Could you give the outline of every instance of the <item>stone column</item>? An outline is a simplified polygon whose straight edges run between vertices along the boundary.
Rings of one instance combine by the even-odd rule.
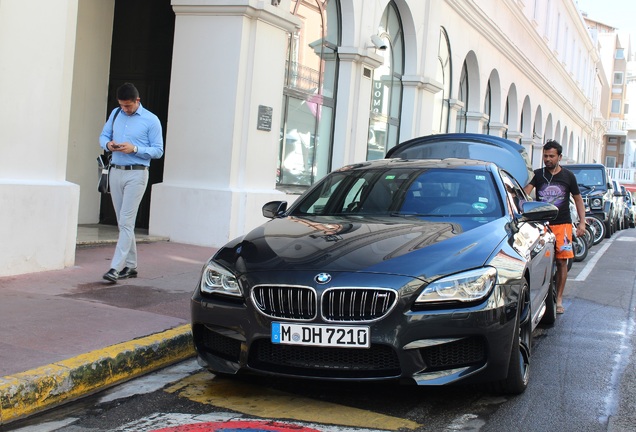
[[[0,251],[0,276],[13,275],[61,268],[74,264],[79,202],[79,186],[66,180],[76,30],[79,0],[1,0],[0,5],[0,56],[3,67],[0,71],[0,94],[3,102],[0,107],[0,237],[2,244]]]
[[[275,183],[279,146],[287,37],[300,23],[290,12],[289,0],[280,2],[241,0],[223,3],[217,0],[171,0],[176,15],[173,63],[168,117],[170,124],[166,140],[169,149],[165,161],[163,183],[153,185],[149,230],[151,234],[167,236],[173,241],[217,247],[265,221],[261,213],[262,204],[270,200],[284,200],[286,196],[276,190]]]

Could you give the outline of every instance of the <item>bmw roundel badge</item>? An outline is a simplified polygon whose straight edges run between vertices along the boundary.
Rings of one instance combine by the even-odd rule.
[[[330,282],[332,278],[330,274],[326,273],[319,273],[319,274],[315,276],[314,280],[319,284],[326,284]]]

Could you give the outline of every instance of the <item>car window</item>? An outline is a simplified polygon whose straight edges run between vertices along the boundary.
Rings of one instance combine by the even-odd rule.
[[[577,184],[592,187],[590,186],[600,187],[605,187],[604,177],[602,169],[598,168],[586,168],[568,167],[569,170],[572,171],[577,179]]]
[[[329,176],[309,194],[300,198],[291,214],[378,216],[449,216],[482,215],[497,217],[502,215],[501,200],[497,192],[490,172],[459,169],[427,168],[385,168],[334,173]]]

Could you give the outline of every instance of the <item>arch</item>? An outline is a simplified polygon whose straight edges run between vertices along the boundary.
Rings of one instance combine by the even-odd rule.
[[[557,121],[553,136],[553,139],[557,141],[561,142],[562,138],[561,133],[561,122],[559,121]]]
[[[532,138],[532,116],[531,105],[529,96],[526,96],[523,103],[522,108],[520,120],[520,131],[522,134],[522,138]]]
[[[502,102],[501,91],[501,84],[497,70],[493,69],[486,84],[486,88],[484,92],[483,112],[486,118],[484,123],[483,130],[483,134],[494,134],[500,137],[502,116],[501,107]]]
[[[562,146],[563,150],[563,153],[564,157],[567,156],[569,157],[570,152],[568,140],[569,133],[568,128],[566,125],[563,130],[563,133],[561,138],[559,141]]]
[[[316,0],[308,0],[304,2],[290,2],[290,12],[300,19],[301,26],[288,34],[287,56],[283,94],[283,110],[280,134],[282,138],[280,142],[278,160],[279,173],[276,180],[277,185],[286,186],[308,186],[324,176],[331,170],[331,157],[333,150],[333,137],[335,101],[339,64],[336,50],[341,44],[341,26],[340,5],[338,1]]]
[[[423,53],[418,50],[416,26],[414,17],[412,13],[411,9],[405,0],[393,0],[395,6],[399,15],[403,40],[404,64],[404,75],[409,75],[416,74],[418,70],[421,58]]]
[[[550,112],[547,117],[544,130],[544,134],[543,141],[544,143],[551,139],[554,137],[552,114]]]
[[[479,67],[476,54],[472,51],[469,51],[464,60],[461,73],[459,79],[457,99],[463,103],[463,107],[458,111],[457,118],[457,132],[466,132],[469,130],[468,121],[468,112],[481,112],[482,107],[480,105],[482,102],[480,95],[480,88]]]
[[[452,60],[449,40],[448,35],[444,27],[440,27],[439,41],[438,46],[438,63],[436,69],[436,80],[442,84],[442,91],[438,92],[434,95],[433,120],[432,131],[440,133],[444,133],[448,132],[450,111],[449,106],[449,100],[452,89]]]
[[[464,63],[465,63],[468,76],[468,101],[467,110],[471,112],[481,112],[481,102],[480,91],[481,87],[480,82],[480,77],[479,64],[475,52],[471,50],[466,55]]]
[[[382,159],[388,150],[398,144],[399,137],[400,119],[402,107],[403,88],[402,77],[404,76],[405,58],[404,38],[401,17],[395,1],[391,0],[387,5],[378,24],[377,35],[384,41],[387,48],[380,52],[385,61],[373,71],[372,81],[373,85],[371,97],[367,149],[367,160]]]
[[[535,113],[533,125],[533,139],[537,138],[543,141],[544,139],[543,121],[543,117],[541,105],[539,105],[536,110]]]
[[[504,114],[503,121],[507,126],[507,131],[520,131],[520,123],[519,121],[520,117],[517,100],[518,100],[516,85],[514,83],[509,86],[505,107],[504,105]]]

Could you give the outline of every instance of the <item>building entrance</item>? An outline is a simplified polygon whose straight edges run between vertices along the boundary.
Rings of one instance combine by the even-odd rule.
[[[138,88],[143,106],[158,116],[162,124],[165,150],[169,144],[165,142],[167,127],[167,119],[175,20],[175,16],[169,0],[115,0],[115,6],[112,41],[107,114],[119,105],[116,98],[116,89],[125,82],[131,82]],[[136,227],[147,229],[149,224],[151,192],[151,186],[163,180],[164,155],[161,159],[151,161],[148,187],[141,203],[136,222]],[[110,195],[101,194],[99,223],[103,224],[116,225],[116,219]]]

